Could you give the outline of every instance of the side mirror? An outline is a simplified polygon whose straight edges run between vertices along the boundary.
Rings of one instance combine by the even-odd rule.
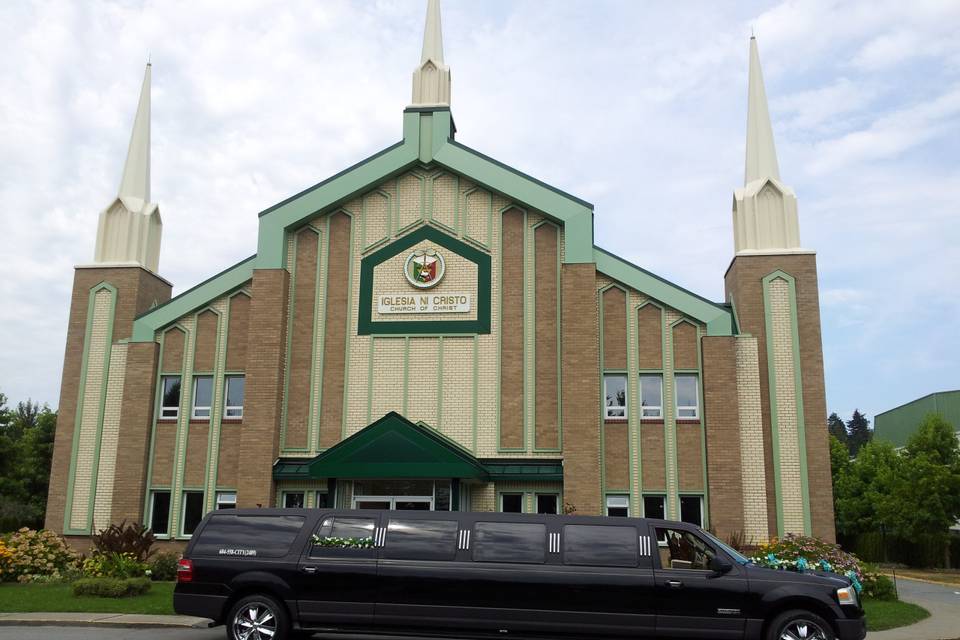
[[[725,574],[733,569],[733,567],[731,563],[725,559],[719,556],[714,556],[710,561],[709,566],[710,570],[719,575]]]

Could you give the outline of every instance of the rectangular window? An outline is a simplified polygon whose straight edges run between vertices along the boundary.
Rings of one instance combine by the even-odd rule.
[[[698,388],[698,376],[695,374],[677,374],[675,378],[677,418],[699,418]]]
[[[638,535],[634,526],[610,526],[568,525],[563,528],[564,548],[564,563],[570,565],[606,566],[615,567],[636,567],[638,562]]]
[[[194,380],[193,401],[191,419],[209,419],[211,414],[212,394],[212,376],[195,376]]]
[[[367,546],[344,547],[335,545],[315,544],[310,546],[310,557],[346,556],[375,557],[376,550],[372,546],[377,520],[373,518],[345,517],[329,517],[324,519],[316,534],[319,539],[335,538],[348,539],[367,542]]]
[[[216,510],[231,509],[236,509],[236,492],[218,492],[216,496]]]
[[[692,570],[709,570],[710,562],[717,552],[697,536],[688,531],[680,529],[662,528],[658,527],[656,531],[657,535],[661,568]]]
[[[325,490],[321,491],[317,491],[315,495],[315,508],[327,508],[331,506],[329,499],[329,495],[328,491]]]
[[[181,385],[181,380],[180,376],[163,376],[161,380],[161,410],[160,415],[161,419],[175,419],[179,417],[179,412]]]
[[[680,501],[681,521],[693,524],[697,526],[703,526],[702,500],[702,496],[680,496]]]
[[[407,520],[391,518],[388,527],[383,552],[385,558],[416,560],[453,560],[456,554],[457,546],[458,522],[453,520]]]
[[[477,522],[474,528],[474,539],[473,560],[483,562],[526,563],[544,563],[546,551],[546,527],[542,524],[490,522]]]
[[[661,495],[648,495],[643,497],[644,513],[645,518],[665,519],[665,507],[666,497]]]
[[[165,536],[169,535],[170,506],[170,491],[151,491],[150,518],[150,523],[149,527],[156,536]]]
[[[304,508],[304,500],[305,494],[301,491],[299,492],[283,492],[282,499],[282,504],[284,508]]]
[[[605,398],[604,417],[607,419],[626,419],[626,375],[604,375],[604,390]]]
[[[501,494],[501,512],[508,513],[523,513],[523,494],[515,493],[517,494]]]
[[[539,514],[558,514],[558,496],[555,494],[536,494],[537,512]]]
[[[204,514],[204,492],[186,491],[183,494],[182,519],[182,536],[192,536],[197,526],[203,518]]]
[[[267,516],[235,515],[225,514],[212,515],[192,552],[192,555],[224,557],[242,559],[252,557],[280,558],[286,555],[304,524],[304,518],[299,516]]]
[[[640,375],[640,381],[641,393],[642,419],[663,418],[662,405],[662,375]]]
[[[606,512],[607,516],[624,517],[629,517],[629,500],[628,496],[618,495],[614,495],[606,497]]]
[[[234,375],[225,377],[225,400],[224,417],[238,419],[243,417],[244,394],[245,388],[245,376],[241,375]]]

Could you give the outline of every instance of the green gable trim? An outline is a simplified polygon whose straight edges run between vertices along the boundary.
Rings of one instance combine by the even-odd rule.
[[[593,247],[593,255],[598,271],[614,279],[647,295],[657,301],[703,323],[707,328],[707,336],[726,336],[733,335],[733,318],[730,308],[708,300],[666,280],[599,247]]]
[[[358,335],[383,334],[428,334],[432,335],[453,333],[466,334],[490,334],[491,298],[491,259],[489,255],[430,226],[425,226],[418,229],[362,259],[360,279],[358,325]],[[424,240],[429,240],[461,256],[477,265],[477,320],[388,321],[372,321],[372,310],[374,270],[376,266]]]
[[[151,342],[155,340],[155,331],[173,323],[180,318],[204,307],[217,298],[239,288],[252,278],[256,254],[189,289],[166,302],[142,314],[135,319],[131,342]]]
[[[454,478],[487,480],[488,474],[484,466],[466,450],[428,426],[414,423],[395,412],[391,412],[308,462],[308,475],[313,478]]]

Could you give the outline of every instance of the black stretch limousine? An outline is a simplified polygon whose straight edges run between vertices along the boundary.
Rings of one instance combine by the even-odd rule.
[[[177,613],[211,618],[226,627],[229,640],[287,640],[317,631],[427,633],[463,637],[592,637],[596,636],[861,640],[865,636],[863,613],[850,580],[830,573],[798,574],[759,568],[702,529],[683,523],[649,519],[483,513],[290,509],[214,511],[199,525],[180,562],[173,604]]]

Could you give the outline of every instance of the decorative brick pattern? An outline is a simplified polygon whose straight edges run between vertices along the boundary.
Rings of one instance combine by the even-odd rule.
[[[562,384],[563,445],[564,455],[564,484],[566,500],[581,514],[597,514],[601,512],[601,490],[599,472],[600,461],[598,401],[600,397],[598,326],[598,306],[594,296],[583,296],[583,282],[596,282],[595,264],[565,264],[562,268],[562,369],[564,373]]]
[[[287,355],[286,405],[285,409],[282,447],[304,450],[309,449],[308,434],[313,411],[311,406],[313,381],[311,376],[314,359],[318,265],[320,258],[320,236],[309,226],[296,233],[295,270],[290,280],[292,303],[292,315],[290,319],[289,351]]]
[[[759,369],[756,337],[742,336],[736,339],[736,372],[740,438],[741,479],[743,502],[743,531],[747,539],[759,543],[766,541],[769,536],[768,527],[766,473],[767,462],[763,445],[763,426]]]
[[[204,488],[207,465],[206,455],[208,442],[210,434],[210,424],[204,422],[190,425],[187,437],[187,445],[183,473],[183,488]]]
[[[683,422],[677,424],[677,455],[679,491],[684,492],[699,492],[704,490],[704,481],[701,434],[702,429],[700,423]]]
[[[404,415],[412,421],[422,421],[430,425],[440,428],[438,395],[440,388],[441,373],[437,368],[439,361],[439,341],[432,338],[410,337],[407,343],[407,381],[405,386],[406,398],[402,405],[405,409]]]
[[[122,406],[127,354],[127,343],[112,345],[106,392],[103,411],[103,424],[100,439],[99,461],[97,467],[97,477],[93,516],[93,529],[98,530],[108,527],[111,521],[112,505],[120,426],[120,415]]]
[[[154,486],[167,487],[171,486],[172,481],[177,427],[176,423],[158,423],[155,431],[153,448],[154,454],[150,484]]]
[[[642,461],[642,491],[664,491],[666,487],[666,477],[665,462],[666,456],[664,438],[664,426],[662,422],[645,422],[640,426]]]
[[[350,262],[352,253],[351,242],[351,218],[342,211],[332,215],[329,221],[329,241],[326,277],[326,292],[323,347],[323,378],[320,411],[320,448],[325,449],[337,443],[343,436],[344,398],[344,387],[346,368],[346,355],[348,324],[351,314],[348,306],[350,299]],[[344,265],[335,270],[329,265]]]
[[[502,217],[501,264],[500,274],[502,279],[501,317],[503,328],[500,338],[500,428],[499,447],[506,449],[519,449],[524,447],[524,401],[525,397],[524,378],[524,276],[525,272],[524,257],[524,213],[516,208],[505,211]]]
[[[269,506],[273,497],[272,465],[278,454],[282,390],[282,374],[285,362],[289,275],[286,269],[255,270],[253,277],[245,397],[245,416],[240,445],[240,458],[243,462],[243,472],[238,475],[238,507]]]
[[[248,338],[250,299],[248,295],[241,293],[230,298],[229,307],[229,319],[227,337],[227,347],[225,367],[228,372],[243,372],[246,367],[246,353]]]
[[[193,371],[197,373],[209,373],[213,372],[215,365],[217,345],[219,319],[217,314],[210,310],[206,310],[198,315],[195,341]]]
[[[742,487],[741,414],[739,403],[740,397],[736,347],[736,337],[707,336],[702,339],[704,416],[706,420],[706,448],[709,489],[709,521],[715,532],[723,538],[733,533],[745,532],[744,523],[744,508]],[[678,425],[679,430],[686,425]]]
[[[654,305],[645,305],[637,311],[639,368],[657,370],[662,368],[663,361],[662,346],[662,313],[660,308]]]
[[[681,322],[673,327],[673,339],[674,369],[698,369],[699,364],[698,357],[698,351],[699,349],[696,326],[686,322]]]
[[[238,483],[239,452],[241,435],[243,428],[242,423],[231,423],[220,428],[216,483],[218,488],[235,488]]]
[[[488,512],[497,511],[497,493],[494,483],[490,482],[477,485],[471,485],[470,492],[470,511],[477,512]]]
[[[629,491],[631,484],[630,478],[629,441],[629,425],[625,422],[618,423],[608,423],[604,425],[604,490]]]
[[[183,356],[185,345],[186,333],[175,327],[168,330],[164,333],[162,367],[164,373],[180,374],[183,367]]]
[[[603,355],[602,360],[604,370],[623,370],[627,369],[626,318],[626,292],[618,287],[611,287],[602,293],[603,317],[603,326],[602,330],[603,342]]]

